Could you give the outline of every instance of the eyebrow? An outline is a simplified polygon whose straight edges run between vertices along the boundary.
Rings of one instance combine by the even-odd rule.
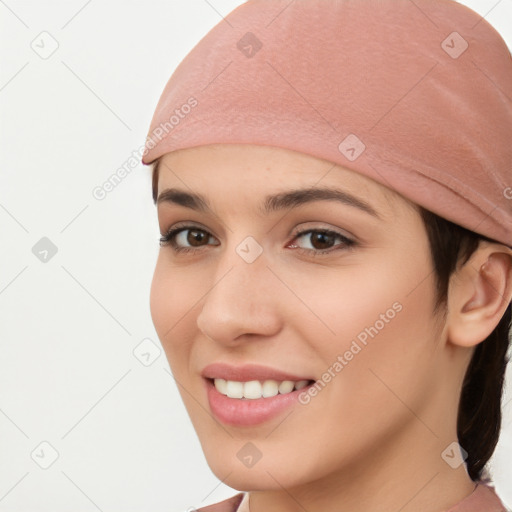
[[[263,214],[267,214],[282,210],[295,208],[316,201],[335,201],[358,209],[381,220],[381,218],[375,209],[369,204],[363,200],[345,191],[332,188],[308,188],[304,189],[296,189],[266,196],[258,211]],[[166,189],[160,193],[156,201],[157,205],[165,202],[179,205],[200,212],[207,213],[211,208],[207,199],[200,194],[187,192],[187,191],[174,188],[172,189]]]

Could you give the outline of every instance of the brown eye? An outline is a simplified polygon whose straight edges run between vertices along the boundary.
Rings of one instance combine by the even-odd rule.
[[[336,237],[335,235],[324,232],[313,232],[310,239],[312,244],[315,249],[322,250],[330,248],[332,243],[335,241]]]
[[[170,230],[160,238],[160,245],[163,246],[170,244],[175,252],[184,252],[193,251],[203,246],[207,245],[208,239],[213,238],[210,233],[195,226],[181,226]]]
[[[201,242],[205,241],[204,240],[208,241],[209,236],[207,235],[205,231],[197,229],[188,229],[183,231],[183,232],[188,231],[188,236],[185,237],[187,242],[188,243],[192,246],[201,246]]]
[[[345,248],[346,249],[355,245],[355,242],[341,234],[331,230],[312,229],[296,233],[294,240],[297,240],[301,238],[308,240],[312,248],[308,249],[300,248],[298,250],[305,253],[315,254],[322,254]],[[335,239],[341,240],[341,243],[336,244]]]
[[[311,229],[296,233],[294,240],[302,238],[307,239],[309,234],[309,241],[312,248],[305,249],[293,244],[292,247],[296,247],[299,252],[313,256],[322,255],[333,252],[337,250],[349,249],[356,246],[356,242],[335,231],[323,229]],[[215,238],[207,231],[194,226],[180,226],[175,228],[171,229],[160,238],[160,246],[171,245],[173,250],[178,253],[182,253],[200,251],[202,246],[207,246],[209,240]],[[335,244],[336,238],[342,242]],[[211,245],[220,245],[218,243]]]

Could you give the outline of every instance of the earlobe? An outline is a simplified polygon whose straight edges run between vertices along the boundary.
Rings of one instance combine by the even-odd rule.
[[[512,299],[512,250],[498,244],[492,244],[476,251],[470,259],[457,273],[451,281],[449,297],[448,341],[456,345],[468,347],[474,346],[486,339],[492,332],[500,321]]]

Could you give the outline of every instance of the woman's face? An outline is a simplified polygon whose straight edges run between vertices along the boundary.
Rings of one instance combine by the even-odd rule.
[[[161,235],[176,227],[188,226],[160,249],[151,289],[152,319],[212,472],[232,487],[246,490],[287,488],[336,475],[338,483],[346,470],[367,472],[376,461],[392,461],[396,466],[417,455],[440,458],[442,449],[450,442],[454,424],[446,420],[446,407],[456,410],[456,399],[449,386],[461,376],[462,368],[450,369],[450,352],[442,342],[442,324],[433,317],[435,286],[426,231],[417,210],[405,199],[372,180],[354,172],[304,154],[267,146],[217,144],[187,149],[165,155],[160,166],[158,216]],[[245,387],[239,382],[277,380],[283,394],[262,398],[229,398],[242,392],[259,397],[262,389],[254,382]],[[279,384],[284,379],[277,372],[289,374],[300,380],[317,383],[289,393],[291,384]],[[340,199],[321,199],[319,195],[300,193],[284,198],[298,189],[341,191]],[[268,373],[236,373],[244,365],[266,366]],[[210,379],[216,377],[234,381],[217,391]],[[230,375],[217,368],[204,369],[217,362],[236,368]],[[206,203],[202,211],[187,195],[200,194]],[[276,385],[266,383],[262,390],[275,395]],[[174,245],[189,252],[175,251]]]

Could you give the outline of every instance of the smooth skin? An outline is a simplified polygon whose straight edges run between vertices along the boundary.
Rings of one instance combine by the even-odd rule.
[[[151,288],[151,315],[211,471],[233,489],[250,491],[250,512],[346,512],[439,512],[451,508],[475,489],[462,464],[454,470],[442,457],[443,451],[456,439],[456,421],[460,387],[475,346],[494,330],[512,297],[512,251],[502,244],[484,243],[450,283],[448,315],[434,314],[435,282],[427,235],[416,205],[365,176],[315,157],[276,147],[232,144],[217,144],[176,151],[163,156],[158,186],[159,195],[172,188],[203,195],[209,204],[205,213],[167,201],[158,202],[158,222],[162,235],[179,223],[194,225],[174,238],[175,245],[197,251],[177,253],[170,242],[161,247]],[[211,413],[200,371],[213,361],[234,364],[256,363],[319,379],[361,332],[373,325],[397,302],[403,307],[307,405],[295,405],[276,418],[258,426],[238,427],[221,424]],[[321,200],[263,215],[259,209],[267,195],[308,187],[340,188],[370,205],[378,217],[358,208],[332,200]],[[247,263],[235,250],[250,235],[264,251],[253,263]],[[236,454],[250,440],[263,456],[251,469],[243,464]],[[336,236],[321,238],[316,231],[296,237],[295,231],[330,229],[355,242],[351,247]]]

